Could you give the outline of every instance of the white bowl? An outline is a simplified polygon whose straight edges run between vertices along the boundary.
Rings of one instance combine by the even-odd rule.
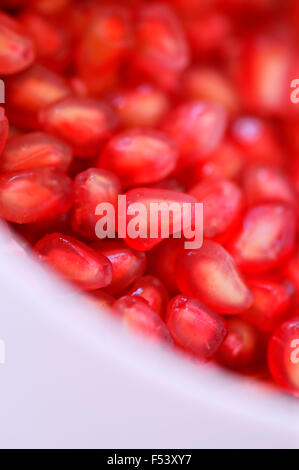
[[[169,351],[162,350],[124,330],[108,316],[83,301],[80,296],[33,260],[15,254],[4,233],[0,233],[0,291],[1,299],[0,322],[0,339],[5,343],[5,363],[0,365],[0,447],[6,448],[231,448],[299,448],[299,401],[291,397],[250,380],[245,380],[217,369],[193,364]]]

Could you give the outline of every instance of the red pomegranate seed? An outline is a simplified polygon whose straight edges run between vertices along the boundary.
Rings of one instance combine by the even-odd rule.
[[[82,172],[77,175],[74,181],[74,204],[72,216],[72,227],[75,233],[94,240],[96,237],[95,229],[98,218],[95,213],[97,205],[103,202],[110,203],[116,206],[118,194],[121,192],[121,187],[118,178],[112,173],[105,170],[94,168],[90,168]]]
[[[6,94],[7,110],[8,116],[12,123],[23,129],[36,129],[39,127],[38,118],[38,112],[45,107],[50,105],[72,94],[72,90],[61,76],[38,64],[34,64],[31,68],[20,74],[10,77],[6,82]]]
[[[249,322],[254,325],[264,332],[272,332],[286,316],[290,308],[294,289],[290,282],[264,279],[255,279],[247,281],[255,299],[250,309],[241,316]]]
[[[257,117],[242,117],[233,122],[231,131],[233,140],[237,145],[248,161],[252,163],[269,164],[272,166],[281,166],[284,161],[284,155],[277,139],[274,128],[267,122]]]
[[[163,87],[169,90],[169,76],[171,84],[174,77],[188,65],[189,61],[189,55],[188,46],[185,40],[184,33],[173,11],[165,5],[161,4],[143,5],[140,10],[136,26],[136,46],[134,56],[134,64],[137,69],[145,74]]]
[[[95,157],[99,152],[104,141],[111,136],[112,131],[116,125],[116,117],[112,109],[99,101],[91,99],[77,98],[68,98],[40,111],[39,116],[40,123],[43,129],[53,135],[66,141],[73,149],[76,156],[84,158],[88,158]]]
[[[54,15],[62,13],[65,11],[67,7],[71,5],[71,0],[31,0],[32,8],[39,12],[39,13],[47,15]]]
[[[92,246],[95,251],[104,255],[110,260],[113,270],[113,277],[111,283],[106,291],[112,295],[120,295],[135,281],[144,274],[146,266],[146,257],[144,253],[139,251],[139,252],[132,249],[127,246],[121,241],[108,241],[102,242],[98,241]]]
[[[295,247],[296,217],[292,208],[280,203],[268,203],[258,205],[248,210],[243,219],[243,226],[230,245],[230,250],[238,266],[245,272],[254,273],[267,271],[280,265],[286,258],[290,256]]]
[[[85,298],[96,307],[100,309],[101,313],[104,310],[111,309],[112,306],[115,301],[115,299],[110,295],[100,290],[95,290],[97,291],[91,291],[91,295]]]
[[[167,291],[160,279],[154,276],[150,275],[145,275],[147,276],[140,277],[134,284],[128,295],[141,297],[146,300],[150,307],[162,318],[164,317],[166,305],[168,301],[169,296]]]
[[[9,130],[9,126],[7,118],[6,119],[4,108],[0,107],[0,156],[1,156],[7,140]]]
[[[140,334],[153,340],[158,343],[166,343],[172,346],[172,339],[164,323],[161,319],[158,314],[154,312],[144,300],[135,296],[124,296],[117,300],[113,305],[113,309],[122,316],[123,321],[127,326]]]
[[[132,127],[154,127],[159,124],[159,123],[169,109],[169,101],[167,95],[157,88],[147,84],[143,84],[133,88],[121,90],[114,94],[111,99],[111,104],[118,116],[122,126],[131,128]]]
[[[216,358],[221,364],[233,369],[242,369],[253,365],[259,361],[261,350],[261,339],[257,330],[247,322],[240,318],[234,317],[227,319],[227,325],[228,333],[224,341],[220,347],[216,355]]]
[[[210,238],[216,237],[233,228],[240,219],[243,203],[242,192],[236,184],[228,180],[222,179],[206,179],[189,190],[189,194],[195,197],[198,201],[203,203],[203,233],[205,237]]]
[[[268,352],[268,363],[270,371],[274,379],[278,384],[289,392],[299,397],[299,317],[295,315],[295,317],[281,324],[281,325],[274,333],[269,343]]]
[[[4,75],[15,74],[29,67],[33,62],[35,58],[35,51],[33,43],[29,37],[24,32],[20,24],[12,17],[1,11],[0,14],[0,75]]]
[[[123,186],[126,187],[136,186],[161,180],[167,176],[174,170],[177,160],[177,149],[175,144],[161,133],[153,130],[130,130],[115,135],[106,145],[101,154],[98,162],[98,166],[112,171],[118,175]]]
[[[177,277],[177,285],[182,293],[199,299],[209,307],[218,313],[229,314],[235,314],[246,310],[251,306],[253,299],[252,293],[246,285],[241,276],[230,254],[220,244],[206,240],[200,249],[194,250],[190,250],[182,249],[178,254],[175,266]]]
[[[226,109],[228,113],[236,113],[239,108],[238,96],[231,82],[218,70],[212,68],[202,67],[194,67],[187,70],[183,79],[184,95],[187,99],[194,100],[211,101],[209,102],[219,103]]]
[[[176,343],[192,354],[203,360],[207,360],[213,356],[219,348],[227,333],[225,324],[221,317],[213,312],[199,301],[190,297],[178,295],[168,302],[166,317],[166,323],[169,330]]]
[[[49,135],[39,132],[31,132],[33,133],[21,134],[10,138],[7,143],[0,162],[0,167],[1,171],[7,171],[30,170],[35,168],[52,167],[65,171],[68,169],[72,159],[72,152],[70,147],[65,143]]]
[[[168,291],[175,295],[178,291],[177,282],[176,283],[177,274],[175,268],[175,263],[177,255],[179,251],[182,247],[183,242],[179,239],[168,239],[170,240],[165,240],[161,243],[148,252],[148,258],[150,270],[154,275],[160,278],[168,290]]]
[[[75,283],[79,287],[85,290],[94,290],[108,286],[112,280],[112,266],[109,260],[103,255],[93,250],[83,243],[69,236],[58,233],[47,235],[36,244],[34,249],[40,256],[42,260],[47,263],[64,278]]]
[[[21,13],[18,18],[24,28],[35,44],[37,60],[41,63],[43,63],[48,67],[55,70],[62,70],[69,64],[71,57],[70,38],[65,29],[60,28],[57,24],[40,14],[33,11],[26,10]]]
[[[195,206],[197,202],[195,198],[189,195],[165,189],[145,188],[135,188],[126,192],[126,202],[127,222],[126,241],[128,245],[137,250],[148,251],[160,242],[163,238],[161,217],[165,221],[162,217],[167,217],[169,222],[168,233],[163,237],[166,238],[183,229],[187,229],[194,227],[194,214]],[[156,219],[155,215],[151,212],[151,203],[160,204],[162,215],[157,224],[157,234],[151,235],[151,228],[155,226]],[[168,209],[172,204],[176,204],[179,210],[173,210],[173,217],[166,213],[161,204],[165,204]],[[188,204],[190,208],[190,219],[183,220],[183,204]],[[147,213],[141,214],[135,213],[135,204],[142,205],[142,209]],[[132,236],[129,229],[137,233]]]
[[[9,221],[20,224],[37,222],[48,219],[54,218],[68,211],[72,204],[72,182],[66,175],[56,170],[49,168],[37,168],[39,169],[25,170],[3,173],[0,176],[0,216]]]
[[[295,193],[287,176],[282,173],[282,171],[272,167],[273,166],[256,165],[247,169],[247,170],[244,176],[244,191],[247,202],[251,205],[262,202],[273,201],[279,201],[294,204],[296,203]]]
[[[226,125],[226,115],[224,110],[219,104],[207,103],[198,101],[188,103],[184,103],[175,108],[166,117],[162,129],[171,139],[177,143],[179,149],[180,157],[179,163],[180,167],[184,167],[205,159],[220,143],[224,133]]]
[[[268,115],[283,116],[287,111],[290,104],[290,84],[293,78],[292,74],[292,70],[294,63],[292,46],[286,38],[280,37],[275,33],[269,33],[253,33],[245,42],[241,55],[238,59],[238,65],[237,80],[239,89],[245,108],[261,114]]]

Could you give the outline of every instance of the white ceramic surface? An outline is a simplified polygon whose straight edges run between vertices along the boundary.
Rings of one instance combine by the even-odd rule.
[[[261,448],[299,448],[299,401],[248,380],[244,381],[218,370],[192,364],[168,351],[161,350],[124,331],[107,316],[95,310],[79,298],[69,287],[62,284],[34,261],[15,255],[4,235],[0,233],[0,338],[5,344],[5,363],[0,365],[0,448],[60,447],[75,448]]]

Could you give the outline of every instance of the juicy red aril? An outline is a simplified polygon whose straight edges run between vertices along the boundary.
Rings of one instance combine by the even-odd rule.
[[[72,153],[71,149],[66,143],[46,134],[39,132],[32,132],[34,133],[20,134],[9,139],[6,146],[1,159],[0,164],[1,171],[9,171],[28,170],[36,168],[49,167],[53,167],[65,171],[68,169],[72,159]]]
[[[243,204],[242,193],[238,186],[234,183],[228,180],[222,179],[206,179],[193,187],[189,192],[189,194],[195,197],[198,201],[203,203],[203,233],[205,237],[212,238],[221,234],[233,227],[240,217]]]
[[[242,278],[230,254],[219,244],[211,241],[205,240],[201,248],[194,250],[181,250],[178,254],[175,266],[177,277],[177,285],[182,293],[197,298],[209,307],[218,313],[229,314],[235,314],[246,310],[251,306],[253,299],[252,294]]]
[[[107,257],[93,250],[83,243],[69,236],[58,233],[47,235],[36,244],[34,249],[40,256],[43,261],[47,263],[64,278],[74,283],[79,287],[85,290],[94,290],[108,286],[112,280],[112,266]]]
[[[79,157],[86,158],[95,157],[99,152],[104,141],[110,137],[112,131],[116,125],[116,117],[110,107],[96,100],[80,98],[68,98],[40,111],[39,116],[40,126],[47,132],[66,141],[73,149],[75,155]]]
[[[151,234],[151,228],[156,225],[156,217],[151,213],[151,204],[166,204],[168,209],[172,203],[176,203],[180,209],[179,211],[173,211],[173,217],[169,217],[169,226],[168,234],[163,236],[169,236],[179,231],[182,227],[186,229],[194,225],[194,209],[197,201],[194,197],[174,191],[164,189],[138,188],[134,188],[126,193],[126,208],[127,214],[127,226],[126,241],[128,245],[138,250],[147,251],[151,249],[163,239],[161,220],[158,220],[157,229],[157,234]],[[183,203],[189,204],[191,209],[189,224],[183,218]],[[137,221],[136,218],[134,205],[141,203],[145,213],[137,214]],[[168,211],[164,212],[161,217],[168,217]],[[131,234],[131,230],[135,232],[133,237]],[[161,210],[163,212],[163,207]]]
[[[166,306],[168,299],[168,293],[162,282],[156,277],[149,275],[145,275],[147,276],[140,277],[134,284],[128,295],[141,297],[146,300],[150,307],[163,318],[164,316]]]
[[[199,301],[191,297],[179,295],[172,299],[168,304],[166,316],[166,323],[169,330],[176,343],[189,352],[194,354],[201,359],[206,360],[212,357],[218,349],[226,336],[227,332],[224,322],[221,317],[213,312]]]
[[[50,105],[71,95],[72,91],[65,80],[61,76],[38,64],[35,64],[24,72],[13,76],[6,80],[6,94],[7,110],[8,116],[12,123],[23,129],[35,129],[39,128],[38,116],[38,112],[45,107]]]
[[[20,24],[12,17],[0,11],[0,75],[8,75],[17,73],[29,67],[33,62],[35,58],[35,52],[33,43],[29,37],[24,32]]]
[[[8,121],[5,115],[5,113],[4,108],[0,107],[0,157],[2,153],[7,140],[9,129]]]
[[[143,84],[133,88],[121,90],[112,96],[110,103],[118,115],[121,125],[125,127],[155,127],[161,120],[169,109],[169,101],[167,95],[159,89],[147,84]]]
[[[37,168],[39,169],[25,170],[3,173],[0,176],[0,216],[9,221],[20,224],[37,222],[56,217],[70,209],[72,204],[72,183],[68,176],[56,170],[49,168]]]
[[[117,300],[113,305],[115,311],[122,316],[122,320],[127,326],[145,337],[147,337],[159,343],[165,343],[172,344],[172,339],[164,323],[158,314],[154,312],[144,300],[135,296],[124,296]]]
[[[106,291],[107,292],[113,295],[119,295],[123,293],[125,289],[129,287],[134,281],[143,275],[146,268],[146,258],[144,253],[136,251],[128,247],[121,241],[107,241],[103,242],[97,241],[93,246],[95,251],[104,255],[110,260],[113,270],[113,277],[111,283]]]
[[[229,368],[236,369],[244,368],[252,365],[258,362],[260,353],[260,336],[257,330],[247,322],[240,318],[235,317],[231,318],[228,318],[226,323],[228,332],[227,336],[217,352],[216,357],[219,362]]]
[[[114,136],[106,145],[101,154],[98,162],[98,166],[112,171],[118,175],[124,188],[158,181],[169,175],[175,168],[177,160],[177,149],[175,144],[162,134],[156,131],[150,130],[132,130],[123,132]]]
[[[74,232],[91,239],[95,239],[96,237],[95,229],[98,217],[96,216],[95,212],[97,205],[103,202],[116,205],[118,195],[121,191],[120,183],[116,175],[108,171],[96,168],[90,168],[76,175],[74,182],[74,205],[72,215],[72,227]]]
[[[291,283],[287,281],[270,280],[269,279],[256,279],[248,280],[248,284],[253,294],[254,298],[253,303],[249,310],[242,315],[248,322],[254,325],[264,332],[272,332],[286,316],[289,312],[293,295],[294,289]]]
[[[281,324],[281,325],[274,333],[269,343],[268,352],[268,363],[270,371],[274,379],[278,384],[289,392],[294,394],[295,396],[299,396],[299,317],[295,315],[295,317]]]
[[[87,300],[96,307],[97,307],[102,313],[103,309],[109,310],[112,306],[115,301],[115,299],[110,295],[100,290],[96,290],[89,293],[92,294],[87,296],[86,299]]]
[[[295,247],[296,217],[294,212],[291,207],[278,203],[259,204],[248,210],[244,217],[242,227],[240,231],[232,241],[230,245],[230,251],[239,267],[245,272],[264,272],[269,270],[278,266],[291,254]]]
[[[163,131],[175,142],[177,143],[180,157],[179,162],[179,167],[184,167],[207,158],[207,157],[220,143],[224,133],[226,125],[226,115],[224,110],[219,104],[207,103],[199,101],[195,101],[188,103],[184,103],[173,109],[166,117],[162,126]]]
[[[148,252],[148,257],[150,272],[156,276],[160,278],[167,288],[169,292],[175,294],[178,290],[176,279],[177,275],[175,268],[175,263],[177,255],[179,251],[182,247],[182,240],[178,239],[168,239],[163,241]]]
[[[271,201],[279,201],[294,204],[296,203],[295,193],[287,176],[282,173],[282,171],[272,167],[272,166],[259,165],[248,168],[244,176],[244,191],[247,202],[252,205],[260,202]]]
[[[185,40],[183,31],[173,11],[165,5],[159,4],[141,6],[137,21],[136,30],[136,46],[134,56],[134,64],[137,69],[154,80],[163,87],[171,90],[177,74],[183,70],[189,63],[189,53],[187,44]]]

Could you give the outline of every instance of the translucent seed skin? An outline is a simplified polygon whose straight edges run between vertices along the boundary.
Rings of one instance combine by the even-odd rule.
[[[177,274],[175,269],[175,265],[177,254],[181,250],[183,245],[183,241],[179,239],[166,239],[156,246],[150,251],[147,253],[148,257],[149,267],[151,273],[160,278],[167,288],[170,293],[174,295],[178,292],[177,281],[176,283]]]
[[[107,241],[103,242],[97,241],[92,245],[94,250],[106,256],[111,262],[113,270],[113,275],[112,282],[105,291],[112,295],[122,295],[127,288],[131,286],[134,282],[144,274],[146,267],[146,257],[144,253],[139,251],[134,250],[121,241]]]
[[[165,134],[177,144],[180,156],[179,163],[179,167],[187,167],[197,162],[205,160],[210,153],[215,150],[222,140],[226,127],[226,114],[221,105],[202,101],[192,101],[180,105],[173,109],[165,118],[161,127]]]
[[[169,332],[166,326],[158,314],[153,311],[144,299],[133,296],[124,296],[119,299],[113,304],[113,308],[122,318],[123,323],[130,328],[143,336],[148,338],[159,344],[164,344],[172,346],[173,342]]]
[[[195,355],[202,360],[208,360],[215,354],[226,336],[227,332],[224,322],[221,317],[213,312],[199,301],[191,297],[179,295],[170,300],[167,307],[166,319],[166,323],[172,336],[176,342],[187,351]]]
[[[151,130],[139,130],[125,131],[116,135],[107,143],[100,156],[98,163],[99,168],[105,168],[117,174],[124,188],[155,182],[161,180],[170,174],[175,168],[178,156],[177,149],[175,143],[159,132]]]
[[[227,251],[220,245],[214,241],[205,240],[201,248],[197,250],[188,250],[182,249],[178,254],[176,259],[175,268],[177,275],[177,284],[180,290],[183,294],[191,296],[200,300],[206,305],[217,313],[228,314],[236,314],[246,310],[251,306],[253,299],[252,293],[245,283],[235,264],[233,259]]]
[[[64,278],[72,282],[83,290],[95,290],[105,287],[111,283],[112,279],[112,267],[110,261],[104,256],[96,252],[86,245],[72,237],[58,233],[47,235],[36,244],[34,249],[40,256],[42,260],[47,263]]]
[[[5,115],[5,113],[4,108],[0,107],[0,157],[2,153],[6,143],[8,137],[9,127],[8,121]]]
[[[30,66],[33,62],[35,58],[35,49],[32,40],[26,35],[21,26],[14,18],[3,12],[0,12],[0,75],[11,75],[22,71]]]
[[[74,182],[74,205],[72,213],[72,228],[74,232],[87,238],[93,240],[97,239],[95,231],[98,216],[95,215],[95,211],[98,204],[103,203],[110,203],[115,206],[117,203],[117,198],[121,191],[121,187],[120,182],[116,175],[106,170],[95,168],[90,168],[76,175]]]
[[[41,168],[30,170],[23,170],[16,172],[8,172],[0,175],[0,216],[8,221],[20,224],[24,224],[38,222],[48,219],[53,219],[66,212],[71,208],[73,200],[73,191],[72,182],[69,177],[60,171],[49,168]]]
[[[142,297],[157,314],[162,318],[164,318],[166,306],[169,298],[168,292],[162,282],[156,277],[151,275],[147,275],[139,278],[134,284],[131,290],[129,291],[129,295],[134,296]]]
[[[298,369],[299,359],[299,318],[297,314],[289,320],[281,324],[281,325],[274,333],[270,340],[268,348],[268,365],[273,378],[282,388],[299,398],[299,373]]]
[[[117,124],[117,119],[112,109],[99,101],[88,98],[68,98],[40,111],[39,116],[39,121],[41,126],[46,132],[64,140],[72,147],[75,155],[82,158],[91,158],[97,156],[103,144],[110,136]]]
[[[277,267],[291,255],[295,247],[296,221],[296,217],[293,209],[286,205],[278,203],[269,203],[257,205],[247,211],[244,217],[242,227],[240,231],[230,244],[229,249],[239,267],[243,271],[247,273],[265,272]]]
[[[0,167],[1,171],[11,171],[28,170],[36,168],[51,167],[64,171],[67,170],[72,160],[72,149],[64,142],[51,136],[41,132],[31,132],[33,133],[20,134],[9,139],[6,146],[0,161]]]

